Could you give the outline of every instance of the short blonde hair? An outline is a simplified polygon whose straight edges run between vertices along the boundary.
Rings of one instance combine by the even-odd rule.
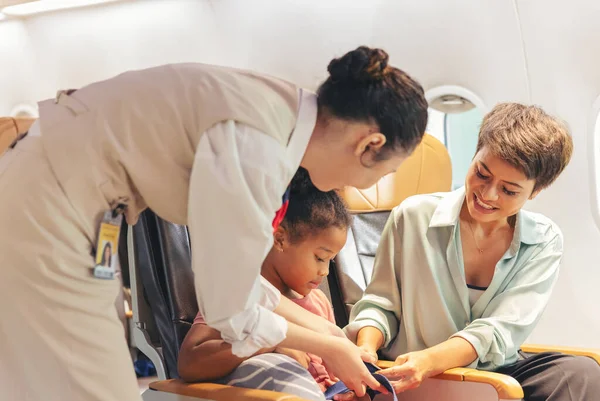
[[[522,171],[528,179],[535,179],[534,191],[546,188],[552,184],[568,164],[571,158],[573,149],[572,139],[565,125],[536,106],[527,106],[516,103],[502,103],[497,105],[484,117],[480,130],[477,148],[477,153],[485,147],[493,154]]]

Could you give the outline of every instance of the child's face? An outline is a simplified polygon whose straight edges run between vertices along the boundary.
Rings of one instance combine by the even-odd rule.
[[[292,244],[288,241],[284,241],[282,248],[283,252],[274,252],[278,255],[275,263],[275,267],[284,284],[294,291],[303,296],[305,296],[318,287],[324,277],[328,276],[330,260],[342,249],[346,241],[347,233],[346,229],[335,227],[330,227],[319,232],[313,235],[307,235],[304,239],[299,242]]]

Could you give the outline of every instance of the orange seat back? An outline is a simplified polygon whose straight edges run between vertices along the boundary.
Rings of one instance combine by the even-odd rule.
[[[0,117],[0,155],[2,155],[11,144],[12,144],[19,134],[26,132],[36,119],[32,118],[20,118],[4,117]]]

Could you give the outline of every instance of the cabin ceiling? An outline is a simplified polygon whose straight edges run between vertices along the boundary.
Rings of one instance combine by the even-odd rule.
[[[16,5],[33,2],[39,0],[0,0],[0,8]]]

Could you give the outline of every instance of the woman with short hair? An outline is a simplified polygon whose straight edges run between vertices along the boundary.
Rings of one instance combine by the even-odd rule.
[[[553,353],[526,356],[519,349],[536,325],[548,301],[557,278],[563,251],[563,236],[557,225],[543,215],[522,210],[523,205],[553,183],[571,160],[572,139],[563,125],[538,107],[507,103],[497,105],[483,120],[474,159],[467,174],[464,187],[453,192],[421,195],[409,198],[393,210],[384,230],[375,260],[372,279],[362,299],[353,307],[346,331],[362,348],[374,355],[379,348],[385,358],[395,360],[395,366],[381,372],[392,379],[397,392],[416,387],[426,378],[455,367],[470,367],[509,374],[521,383],[527,401],[590,400],[600,391],[600,368],[593,359]]]

